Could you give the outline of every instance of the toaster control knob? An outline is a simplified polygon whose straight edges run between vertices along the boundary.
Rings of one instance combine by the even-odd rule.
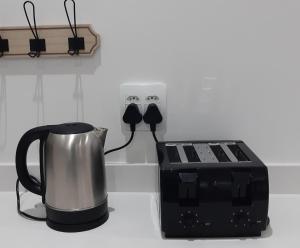
[[[189,228],[193,228],[197,226],[199,223],[199,219],[198,214],[191,211],[187,211],[183,213],[182,212],[179,219],[179,223],[182,224],[183,228],[185,229]]]
[[[251,222],[250,216],[250,212],[248,211],[246,212],[242,210],[231,213],[233,214],[232,215],[232,219],[231,217],[230,221],[236,228],[240,227],[244,227],[244,228],[248,227],[249,222]]]

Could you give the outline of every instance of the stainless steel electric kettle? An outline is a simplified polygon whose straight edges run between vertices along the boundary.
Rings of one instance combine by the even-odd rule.
[[[107,129],[101,128],[94,128],[92,125],[84,123],[65,123],[67,124],[45,126],[34,128],[25,133],[19,142],[16,153],[16,167],[19,180],[25,188],[33,193],[41,195],[45,204],[47,217],[47,225],[55,230],[68,232],[88,230],[103,224],[108,218],[107,196],[106,187],[104,154],[103,149],[107,132]],[[29,174],[27,168],[26,159],[29,146],[34,140],[40,140],[40,161],[41,183],[36,182]]]

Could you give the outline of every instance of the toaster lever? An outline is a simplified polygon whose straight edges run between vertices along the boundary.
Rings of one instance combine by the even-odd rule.
[[[237,172],[232,172],[232,197],[233,205],[250,205],[251,203],[250,189],[251,183],[251,176],[249,173]]]
[[[193,205],[198,203],[197,196],[197,181],[198,177],[197,173],[179,173],[180,180],[178,192],[178,198],[179,198],[182,205],[188,204],[188,205],[192,204]]]

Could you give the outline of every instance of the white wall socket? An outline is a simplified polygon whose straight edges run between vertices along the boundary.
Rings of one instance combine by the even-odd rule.
[[[122,130],[130,131],[129,125],[125,124],[122,119],[124,113],[127,106],[131,103],[136,103],[139,107],[140,111],[142,115],[146,112],[147,108],[150,103],[156,103],[163,117],[163,122],[157,125],[157,131],[165,130],[166,126],[166,116],[167,118],[166,109],[167,104],[166,101],[166,85],[163,83],[125,83],[120,85],[120,110]],[[136,131],[150,131],[150,126],[142,121],[142,122],[136,125]]]

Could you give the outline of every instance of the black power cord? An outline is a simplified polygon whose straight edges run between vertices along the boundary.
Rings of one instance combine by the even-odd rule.
[[[113,152],[120,150],[128,146],[132,141],[134,137],[135,132],[133,131],[132,130],[130,138],[127,143],[122,146],[109,150],[104,153],[104,155],[106,155]]]
[[[156,143],[158,143],[158,140],[156,136],[156,133],[152,131],[152,135]]]
[[[160,111],[158,107],[155,103],[150,103],[152,104],[149,104],[145,113],[143,117],[144,122],[150,125],[150,129],[152,133],[152,135],[156,143],[158,143],[158,140],[156,136],[156,125],[162,122],[163,118]]]
[[[122,146],[109,150],[104,153],[104,155],[120,150],[128,146],[132,141],[134,137],[136,126],[136,124],[140,123],[143,117],[142,116],[140,112],[137,104],[133,103],[132,103],[128,105],[125,111],[123,116],[123,120],[125,123],[130,125],[131,134],[130,138],[127,143]]]
[[[20,198],[19,186],[20,182],[18,178],[16,182],[16,189],[17,205],[17,210],[18,214],[28,219],[38,221],[46,221],[46,218],[39,217],[33,216],[29,214],[28,214],[21,210],[20,201],[21,196]],[[33,176],[30,176],[32,180],[39,184],[40,184],[39,180]]]

